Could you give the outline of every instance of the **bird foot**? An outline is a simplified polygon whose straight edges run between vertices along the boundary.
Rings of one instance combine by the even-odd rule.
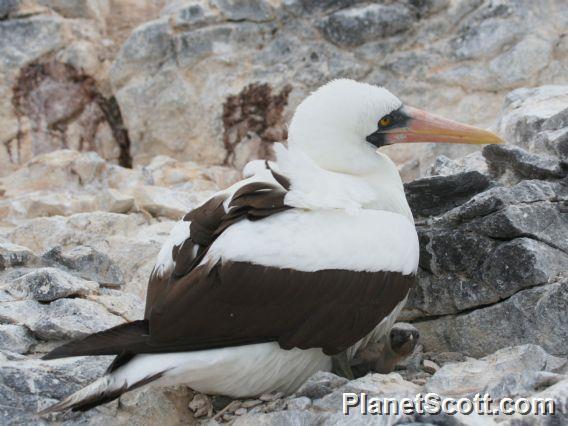
[[[332,372],[337,375],[344,377],[352,381],[355,377],[351,368],[347,355],[346,351],[339,352],[339,354],[332,356]]]

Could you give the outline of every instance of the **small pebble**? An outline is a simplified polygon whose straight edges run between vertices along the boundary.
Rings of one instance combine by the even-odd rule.
[[[283,397],[283,393],[279,392],[278,393],[272,394],[264,394],[259,397],[260,400],[265,402],[272,401]]]
[[[233,413],[237,416],[241,416],[247,414],[247,409],[243,407],[242,407],[238,409]]]
[[[281,399],[277,399],[266,403],[265,408],[266,406],[266,412],[270,412],[282,410],[286,407],[286,400]]]
[[[242,407],[246,408],[247,409],[255,407],[263,403],[261,402],[263,401],[256,399],[254,400],[247,400],[242,403]]]
[[[431,374],[435,374],[440,368],[438,364],[437,364],[433,361],[426,359],[424,359],[423,362],[423,370]]]
[[[311,400],[307,397],[297,397],[299,398],[294,398],[288,401],[287,406],[288,410],[304,410],[308,409],[311,405]]]
[[[422,386],[426,384],[428,382],[424,379],[420,378],[416,379],[413,379],[412,382],[413,383],[417,385]]]
[[[210,398],[203,394],[196,394],[188,405],[188,408],[194,413],[194,417],[197,418],[207,416],[211,416],[213,412],[213,407]]]
[[[234,400],[227,406],[222,410],[224,413],[233,413],[241,407],[242,403],[242,402],[238,400]]]

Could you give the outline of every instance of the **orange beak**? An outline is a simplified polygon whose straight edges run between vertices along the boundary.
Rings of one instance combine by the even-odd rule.
[[[404,126],[395,128],[381,132],[385,135],[387,144],[419,142],[432,143],[486,144],[498,144],[503,143],[503,140],[492,132],[472,126],[459,123],[434,114],[431,114],[419,109],[407,106],[404,106],[401,112],[407,116],[408,120]]]

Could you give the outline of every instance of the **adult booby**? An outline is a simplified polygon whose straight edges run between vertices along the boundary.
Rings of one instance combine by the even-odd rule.
[[[114,399],[129,390],[151,383],[162,385],[185,384],[199,392],[245,398],[273,391],[292,393],[317,370],[331,370],[332,359],[350,360],[362,345],[379,340],[390,329],[414,283],[420,249],[413,219],[396,166],[388,157],[376,150],[384,145],[409,142],[500,143],[500,139],[491,132],[457,123],[405,105],[386,89],[345,79],[329,82],[307,97],[298,107],[289,126],[288,148],[276,144],[276,163],[253,163],[245,169],[245,178],[190,212],[176,225],[160,251],[149,282],[144,319],[121,325],[67,344],[47,354],[44,359],[89,355],[117,355],[105,376],[46,410],[86,410]]]

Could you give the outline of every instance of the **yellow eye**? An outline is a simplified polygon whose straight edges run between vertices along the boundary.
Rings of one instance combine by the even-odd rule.
[[[381,127],[385,127],[390,125],[392,122],[392,118],[389,116],[385,116],[379,120],[379,124]]]

